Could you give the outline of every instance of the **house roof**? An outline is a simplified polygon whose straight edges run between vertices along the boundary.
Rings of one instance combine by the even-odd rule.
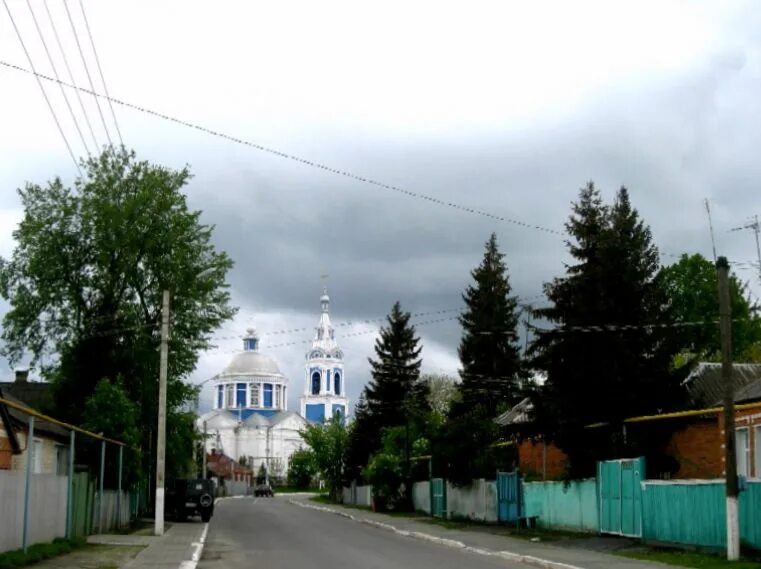
[[[721,404],[723,400],[724,386],[721,369],[721,363],[707,362],[700,362],[684,381],[693,405],[700,407],[708,407]],[[744,402],[761,399],[761,364],[735,363],[732,367],[732,374],[735,390],[735,403]]]
[[[13,381],[11,382],[0,382],[0,388],[6,395],[10,395],[20,402],[27,406],[44,413],[50,411],[53,405],[53,398],[51,390],[51,384],[46,382],[30,381]]]
[[[496,418],[497,423],[503,426],[514,424],[527,423],[531,420],[530,415],[533,405],[528,397],[527,397],[514,406],[509,410],[503,413]]]
[[[67,440],[69,436],[69,431],[60,426],[38,418],[35,422],[35,434],[46,435],[54,438]],[[10,419],[15,425],[17,429],[28,424],[29,420],[29,415],[15,408],[0,404],[7,413]],[[23,401],[6,391],[6,386],[0,387],[0,396],[10,402],[28,407],[32,407],[25,401]]]

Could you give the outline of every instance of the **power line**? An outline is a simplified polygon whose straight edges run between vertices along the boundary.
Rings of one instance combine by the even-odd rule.
[[[67,0],[63,0],[63,4],[65,8],[80,55],[85,71],[96,105],[104,129],[110,146],[114,146],[113,145],[98,98],[95,92],[94,86],[84,54],[77,33],[75,24],[68,6]]]
[[[37,82],[40,89],[51,113],[58,130],[63,139],[70,156],[81,176],[82,172],[73,152],[68,140],[63,130],[53,107],[35,69],[30,55],[28,51],[8,5],[7,0],[3,0],[3,2],[19,41],[26,56],[32,72],[37,78]]]
[[[56,79],[60,81],[59,75],[40,26],[37,19],[32,6],[32,2],[27,2],[28,7],[48,59]],[[73,121],[82,143],[88,155],[91,153],[88,147],[76,116],[70,103],[63,85],[59,82],[59,86],[60,90]]]
[[[91,31],[87,17],[84,5],[82,0],[78,0],[80,5],[83,17],[92,48],[95,57],[96,63],[103,86],[112,116],[121,145],[124,145],[122,137],[118,123],[108,91],[107,86],[99,59]]]
[[[65,65],[71,83],[74,84],[74,77],[61,41],[53,18],[49,8],[47,0],[44,0],[44,4],[54,35]],[[80,90],[74,89],[87,126],[89,130],[96,150],[101,147],[98,143],[85,106],[84,105],[81,95]]]
[[[383,189],[403,194],[421,200],[499,221],[564,237],[565,232],[533,224],[472,208],[456,203],[447,201],[424,194],[404,189],[400,187],[362,176],[301,157],[284,152],[227,134],[156,111],[95,92],[94,87],[89,90],[73,84],[63,83],[68,87],[81,90],[98,98],[104,98],[119,105],[200,131],[210,135],[250,147],[263,152],[354,180]],[[51,81],[55,79],[0,60],[0,65],[23,72],[36,74],[41,78]]]

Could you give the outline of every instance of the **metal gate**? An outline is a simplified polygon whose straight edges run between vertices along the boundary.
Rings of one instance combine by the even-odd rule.
[[[520,477],[518,472],[498,472],[496,481],[498,505],[498,520],[501,522],[514,522],[518,520],[521,512],[520,487]]]
[[[446,518],[446,486],[444,478],[435,478],[431,480],[431,515],[434,517]]]
[[[641,483],[645,474],[645,461],[644,457],[633,459],[627,459],[598,462],[598,493],[600,513],[600,532],[633,537],[642,537],[641,502]]]

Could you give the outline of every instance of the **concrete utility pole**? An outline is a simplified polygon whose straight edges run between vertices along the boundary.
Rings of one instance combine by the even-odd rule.
[[[207,454],[206,450],[207,430],[207,422],[203,420],[203,434],[202,457],[202,479],[206,480],[207,476]]]
[[[161,338],[158,415],[157,450],[155,504],[155,520],[154,535],[161,536],[164,532],[165,470],[166,422],[166,395],[167,389],[168,355],[169,309],[170,294],[168,290],[163,290]]]
[[[740,546],[738,504],[738,487],[736,463],[735,432],[734,389],[732,374],[731,329],[731,313],[728,280],[728,260],[724,257],[719,257],[716,263],[718,278],[719,306],[720,310],[720,328],[722,363],[722,378],[724,385],[724,431],[726,495],[727,543],[727,559],[731,561],[738,560],[740,555]]]

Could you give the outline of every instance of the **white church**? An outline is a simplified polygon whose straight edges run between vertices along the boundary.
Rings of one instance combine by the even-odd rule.
[[[243,457],[256,473],[262,463],[271,476],[286,476],[291,453],[305,446],[299,432],[309,423],[321,423],[337,414],[346,418],[349,408],[344,375],[343,354],[336,342],[329,315],[329,296],[325,290],[320,299],[321,316],[311,348],[306,355],[303,395],[300,400],[300,414],[288,410],[289,379],[284,376],[273,358],[259,351],[259,337],[254,329],[249,329],[243,339],[243,348],[213,380],[213,410],[198,418],[198,429],[203,432],[205,423],[207,452],[222,453],[238,461]]]

